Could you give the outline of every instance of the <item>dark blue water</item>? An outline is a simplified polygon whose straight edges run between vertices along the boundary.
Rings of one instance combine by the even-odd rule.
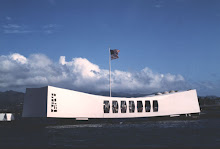
[[[86,147],[92,148],[96,147],[103,148],[107,147],[114,148],[136,148],[140,147],[147,148],[168,147],[172,148],[183,147],[210,148],[214,147],[216,148],[220,147],[220,118],[211,118],[207,119],[185,120],[149,121],[139,123],[128,123],[106,124],[91,124],[71,125],[49,126],[39,128],[33,127],[26,127],[22,128],[13,126],[9,127],[0,125],[0,148],[8,147],[11,148],[72,148],[82,148]]]

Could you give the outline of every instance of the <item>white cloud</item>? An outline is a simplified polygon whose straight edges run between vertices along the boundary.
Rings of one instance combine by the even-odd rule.
[[[13,60],[17,61],[19,63],[23,64],[27,63],[27,60],[24,56],[17,53],[15,53],[8,56]]]
[[[60,56],[59,62],[61,65],[65,65],[66,64],[65,57],[66,56]]]
[[[16,90],[23,90],[27,87],[40,87],[44,86],[49,85],[88,92],[95,92],[108,91],[109,87],[109,71],[106,69],[102,69],[97,65],[92,63],[85,58],[74,58],[70,61],[65,61],[65,56],[61,56],[58,63],[52,61],[46,56],[42,54],[33,54],[28,57],[22,55],[17,53],[12,54],[0,56],[0,86],[1,90],[13,89]],[[186,89],[188,86],[182,75],[162,74],[154,72],[149,68],[146,67],[139,72],[128,72],[124,71],[116,70],[112,72],[112,91],[115,92],[142,93],[149,93],[168,90],[175,90]]]

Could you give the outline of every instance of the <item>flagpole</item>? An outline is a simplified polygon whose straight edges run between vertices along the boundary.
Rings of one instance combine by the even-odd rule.
[[[110,96],[111,98],[111,52],[109,47],[109,86]]]

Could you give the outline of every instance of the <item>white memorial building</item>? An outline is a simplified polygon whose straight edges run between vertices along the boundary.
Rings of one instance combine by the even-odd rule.
[[[57,118],[67,118],[79,120],[99,119],[118,118],[138,118],[151,117],[166,116],[171,117],[183,115],[189,115],[193,114],[200,113],[200,108],[197,95],[196,90],[181,91],[177,92],[173,91],[141,97],[132,98],[112,97],[102,96],[89,94],[71,90],[49,86],[39,88],[27,88],[26,91],[24,102],[23,112],[22,117],[34,117]]]

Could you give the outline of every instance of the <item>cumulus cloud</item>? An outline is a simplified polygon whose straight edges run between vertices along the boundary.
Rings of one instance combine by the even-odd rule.
[[[10,58],[11,59],[15,61],[17,61],[17,62],[22,64],[27,63],[27,59],[23,56],[17,53],[15,53],[9,56]]]
[[[109,90],[109,70],[100,68],[98,65],[94,64],[85,58],[74,58],[70,61],[65,61],[65,56],[61,56],[58,62],[54,62],[49,58],[45,55],[41,54],[33,54],[28,57],[26,57],[18,53],[14,53],[9,55],[0,55],[0,86],[1,90],[6,90],[11,89],[15,90],[24,91],[28,87],[40,87],[44,86],[49,85],[71,89],[80,91],[89,92],[100,92]],[[171,90],[178,90],[185,89],[189,87],[183,76],[179,75],[169,74],[162,74],[154,72],[149,68],[147,67],[138,72],[131,72],[116,70],[112,72],[112,92],[137,93],[146,93],[146,94],[160,91]]]

